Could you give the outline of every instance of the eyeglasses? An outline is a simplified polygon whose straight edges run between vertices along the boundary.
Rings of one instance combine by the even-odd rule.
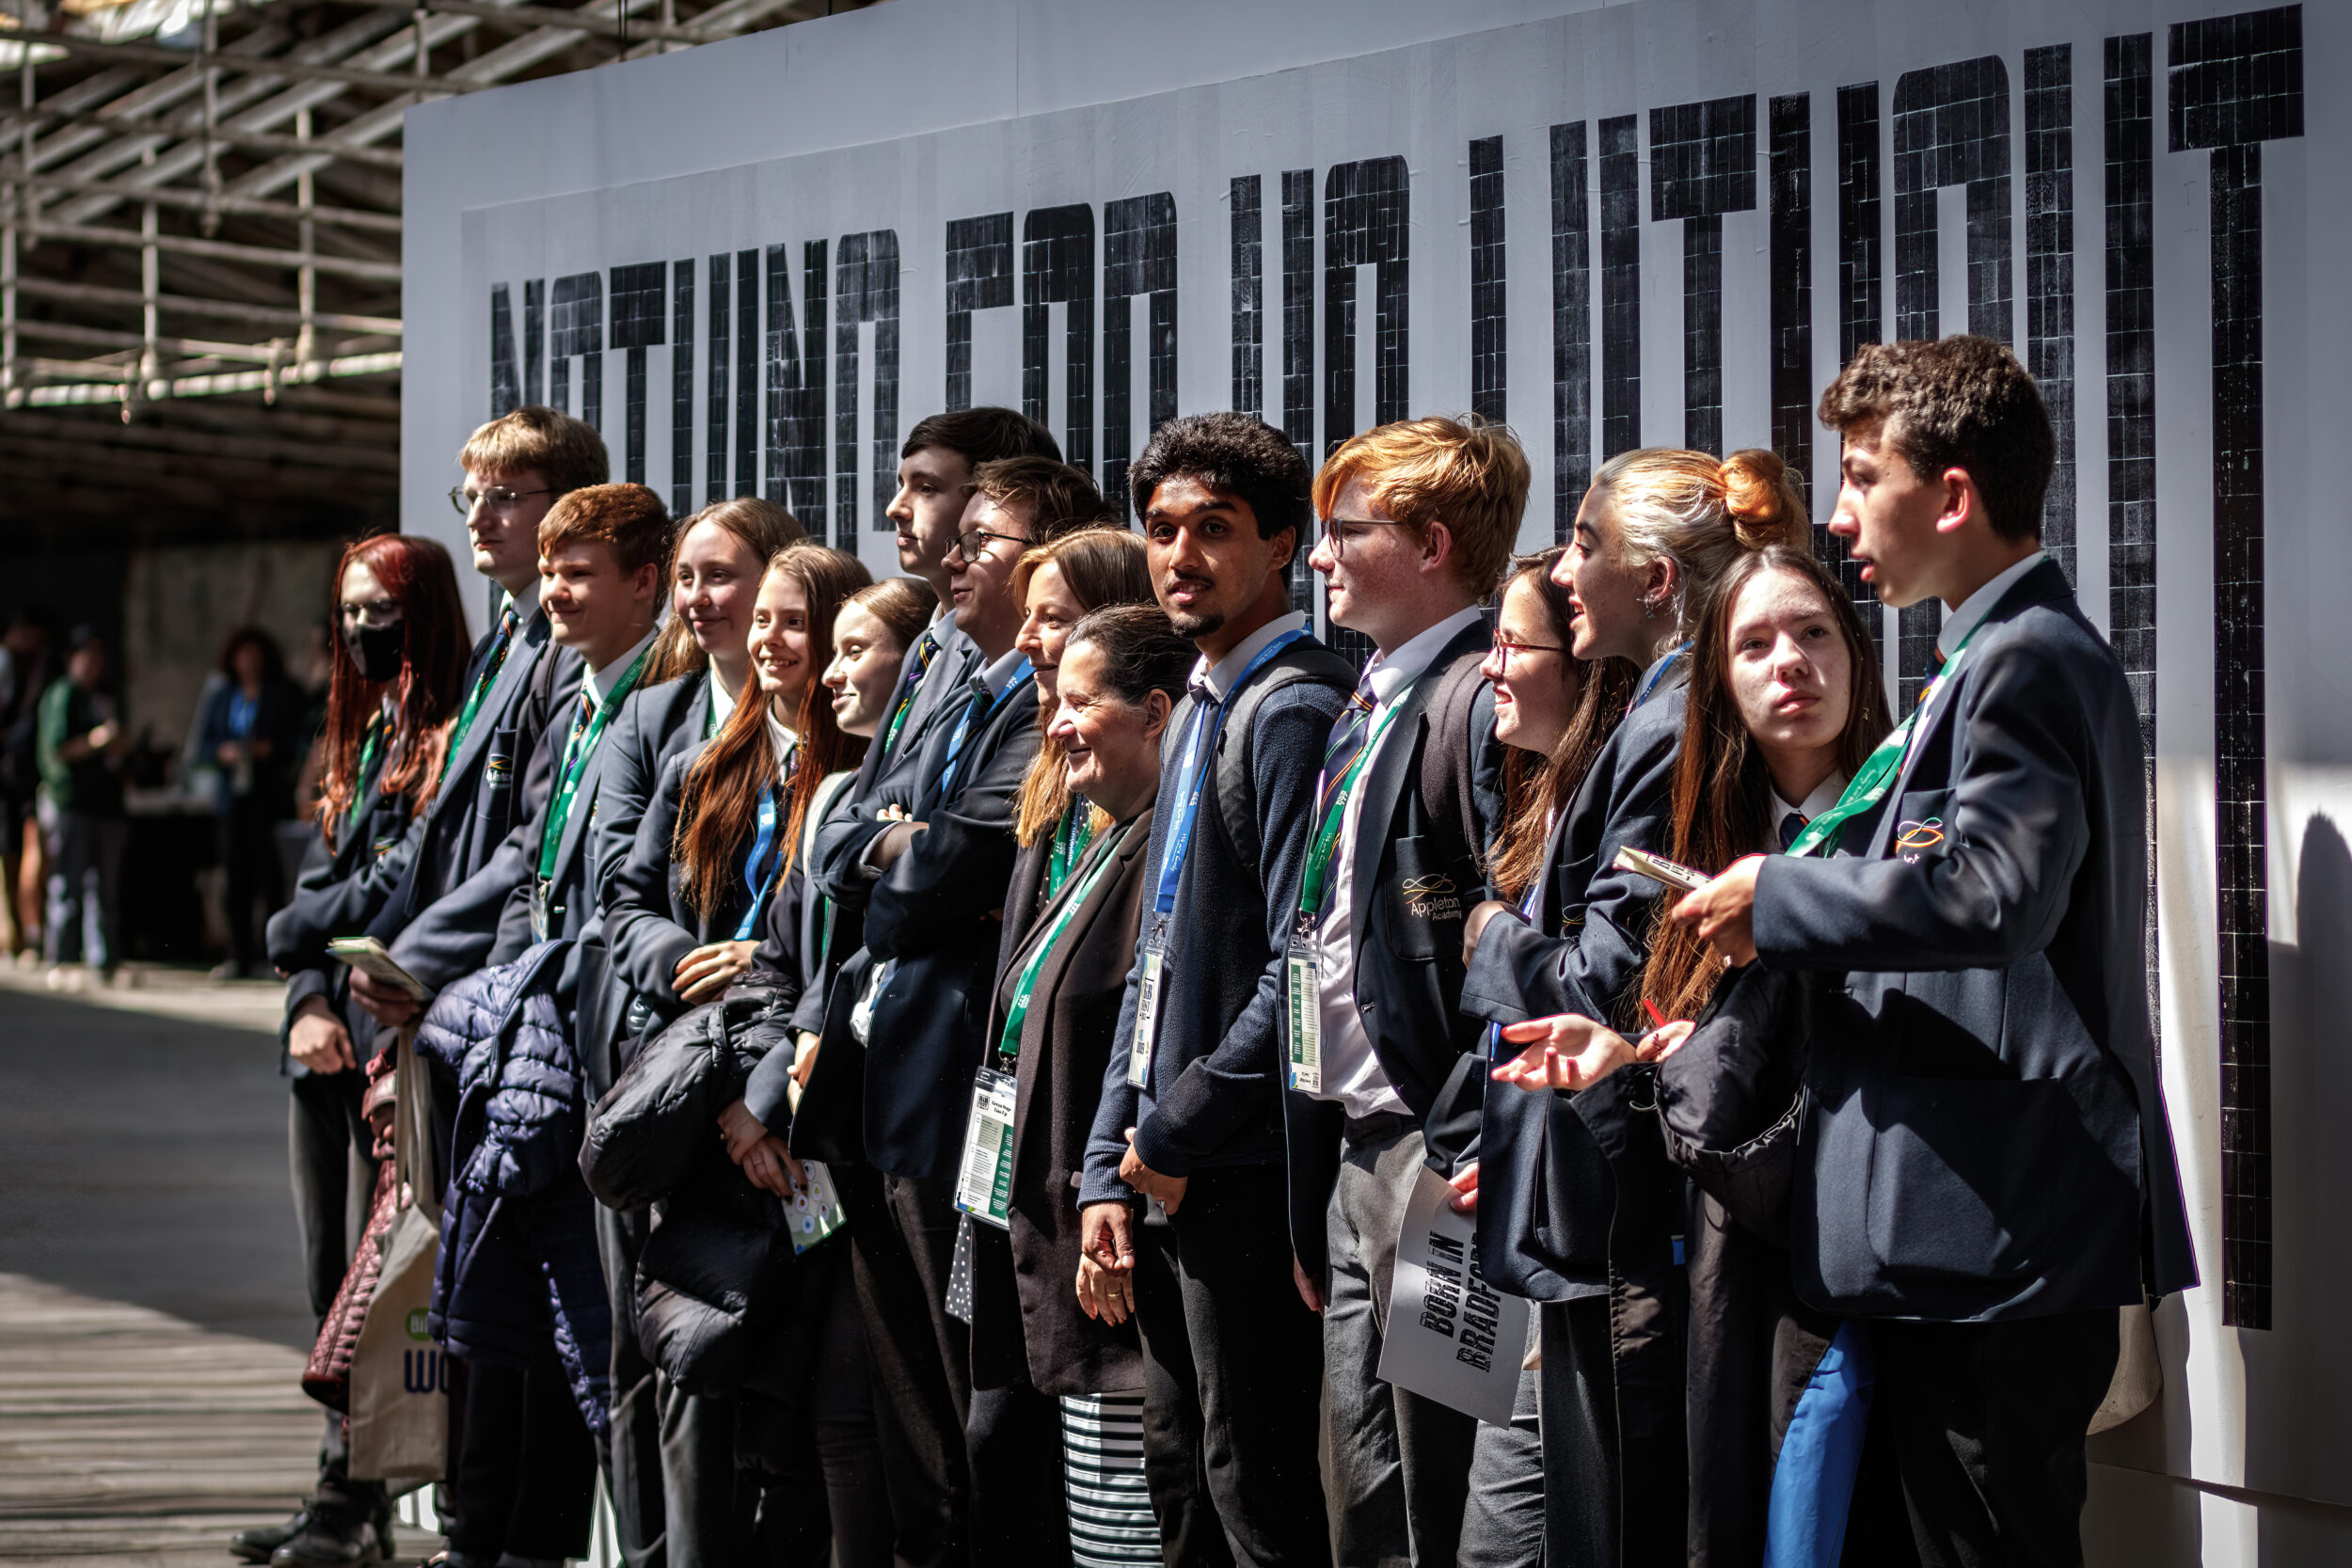
[[[1327,545],[1334,559],[1344,559],[1344,538],[1343,530],[1380,527],[1407,527],[1405,523],[1396,520],[1332,516],[1321,519],[1320,533],[1323,540]]]
[[[473,507],[478,501],[490,513],[502,515],[526,497],[559,494],[556,490],[548,488],[518,492],[503,486],[494,485],[481,491],[470,491],[462,486],[453,486],[448,493],[453,507],[461,515],[470,515]]]
[[[339,605],[340,617],[344,623],[380,628],[399,624],[402,617],[399,604],[388,597],[362,603],[343,602]]]
[[[1523,641],[1498,633],[1493,645],[1500,672],[1507,675],[1513,656],[1536,652],[1565,653],[1565,649],[1559,645],[1538,644]]]
[[[1024,536],[1013,536],[982,530],[973,530],[961,534],[955,542],[955,550],[960,559],[967,565],[977,562],[987,552],[986,541],[996,540],[1025,546],[1034,542]]]

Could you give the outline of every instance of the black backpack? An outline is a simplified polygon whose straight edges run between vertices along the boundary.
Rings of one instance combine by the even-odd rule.
[[[1306,682],[1351,693],[1358,684],[1359,672],[1338,654],[1318,641],[1303,640],[1285,650],[1234,697],[1217,738],[1213,779],[1217,812],[1227,841],[1243,866],[1255,873],[1263,849],[1255,810],[1251,751],[1258,711],[1265,699],[1277,691]]]

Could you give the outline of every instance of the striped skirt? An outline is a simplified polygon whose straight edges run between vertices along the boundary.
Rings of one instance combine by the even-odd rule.
[[[1160,1541],[1144,1474],[1142,1437],[1142,1392],[1132,1390],[1084,1396],[1061,1396],[1065,1481],[1073,1562],[1080,1568],[1111,1568],[1161,1562]]]

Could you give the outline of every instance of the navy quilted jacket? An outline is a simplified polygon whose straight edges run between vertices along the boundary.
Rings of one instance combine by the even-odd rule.
[[[458,1078],[459,1095],[429,1329],[453,1354],[516,1368],[528,1364],[532,1347],[551,1332],[580,1409],[593,1433],[605,1430],[610,1403],[611,1309],[595,1241],[594,1203],[576,1164],[584,1116],[578,1064],[555,991],[567,942],[550,941],[533,946],[516,961],[470,974],[438,993],[418,1031],[417,1050]]]

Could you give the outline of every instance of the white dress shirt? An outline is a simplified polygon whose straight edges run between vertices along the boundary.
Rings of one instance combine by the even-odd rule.
[[[1449,641],[1482,617],[1477,608],[1468,608],[1405,642],[1392,654],[1375,654],[1365,673],[1375,705],[1368,724],[1366,755],[1345,805],[1327,877],[1326,911],[1317,927],[1319,992],[1322,1020],[1322,1085],[1312,1098],[1338,1101],[1350,1118],[1408,1110],[1388,1078],[1365,1030],[1357,1006],[1351,906],[1353,865],[1367,781],[1394,724],[1373,733]]]
[[[1935,641],[1940,661],[1948,661],[1963,641],[1985,619],[2013,585],[2048,558],[2045,551],[2037,551],[2006,568],[1946,614]],[[1935,688],[1930,703],[1924,705],[1906,743],[1906,753],[1929,729],[1932,719],[1929,710],[1942,701],[1942,688]]]
[[[1772,789],[1770,797],[1770,827],[1773,846],[1777,847],[1781,825],[1792,811],[1806,822],[1835,806],[1841,797],[1849,780],[1848,775],[1835,769],[1800,803],[1792,804],[1782,798],[1776,788]]]
[[[1206,685],[1212,697],[1221,703],[1250,660],[1262,650],[1285,633],[1304,629],[1306,616],[1297,610],[1278,615],[1239,642],[1213,666],[1205,655],[1198,658],[1190,678],[1191,683]]]

